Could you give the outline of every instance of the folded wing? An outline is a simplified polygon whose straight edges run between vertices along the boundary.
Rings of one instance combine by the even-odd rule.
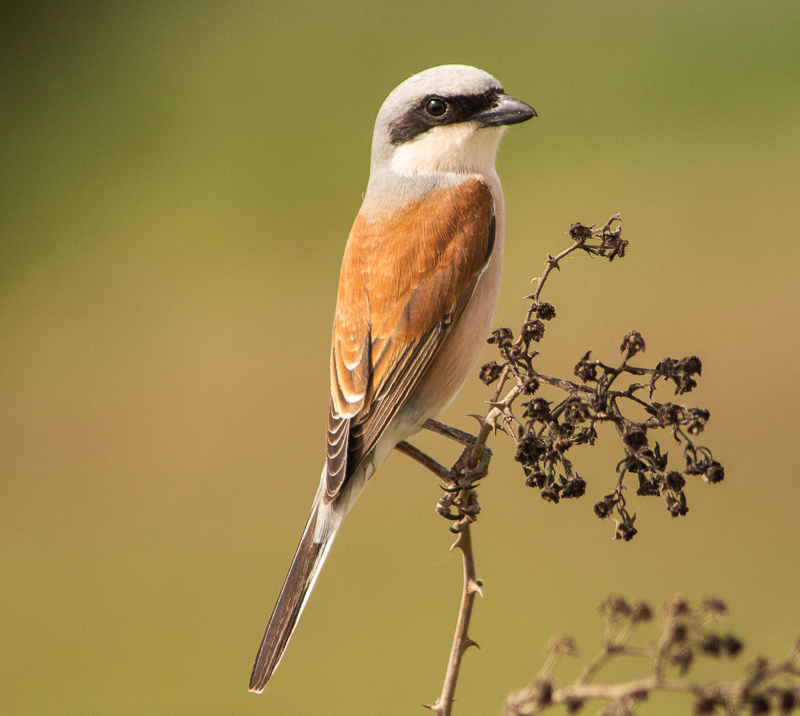
[[[331,349],[331,398],[329,411],[325,503],[335,500],[343,486],[380,437],[404,401],[419,382],[472,295],[477,282],[492,253],[494,242],[494,204],[489,188],[478,179],[468,179],[452,187],[435,191],[407,204],[402,212],[359,214],[350,234],[343,261]]]

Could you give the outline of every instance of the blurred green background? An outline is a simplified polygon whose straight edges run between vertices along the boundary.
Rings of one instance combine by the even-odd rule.
[[[713,413],[704,439],[728,471],[721,486],[689,485],[689,516],[673,521],[659,501],[630,496],[640,533],[630,545],[612,541],[613,525],[592,516],[592,503],[612,488],[616,437],[573,456],[590,489],[584,499],[552,506],[526,487],[507,440],[494,440],[493,472],[480,491],[483,510],[475,532],[478,573],[486,582],[471,632],[482,648],[467,654],[456,713],[498,713],[505,694],[539,669],[548,637],[567,631],[592,655],[601,630],[595,607],[612,591],[661,603],[676,590],[695,600],[716,593],[730,602],[729,627],[745,638],[747,659],[761,653],[782,658],[800,631],[800,512],[797,355],[800,200],[800,9],[795,2],[256,3],[238,2],[34,4],[2,11],[0,206],[0,711],[11,714],[408,714],[439,693],[454,623],[462,570],[445,523],[432,512],[440,492],[433,479],[400,455],[392,456],[349,516],[278,674],[261,697],[246,692],[252,660],[306,518],[322,464],[327,396],[327,355],[340,256],[367,181],[372,123],[386,94],[410,73],[452,61],[480,66],[537,109],[540,118],[510,130],[498,157],[507,203],[507,263],[496,325],[519,324],[530,279],[540,271],[545,254],[564,248],[570,222],[599,223],[620,210],[631,249],[623,262],[571,260],[545,293],[559,312],[544,341],[540,368],[567,373],[587,348],[613,362],[623,334],[637,328],[648,342],[644,362],[697,353],[705,365],[699,390],[687,399]],[[488,392],[476,379],[448,411],[449,422],[470,430]],[[419,443],[450,464],[458,450],[426,438]],[[644,713],[677,713],[677,703],[653,700]]]

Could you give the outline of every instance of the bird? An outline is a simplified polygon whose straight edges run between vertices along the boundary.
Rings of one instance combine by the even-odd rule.
[[[330,394],[325,462],[312,510],[253,665],[249,689],[260,694],[280,662],[342,521],[376,470],[397,444],[417,434],[425,421],[441,414],[456,396],[476,363],[491,327],[501,281],[504,228],[504,198],[494,164],[499,143],[506,127],[538,116],[531,106],[506,94],[500,83],[487,72],[465,65],[442,65],[415,74],[396,87],[382,104],[374,126],[368,187],[344,249],[330,351]]]

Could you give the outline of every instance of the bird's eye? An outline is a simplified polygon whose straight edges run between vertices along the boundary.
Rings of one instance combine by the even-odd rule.
[[[447,104],[444,100],[437,98],[432,98],[426,103],[425,108],[426,113],[433,117],[439,118],[445,114],[448,108]]]

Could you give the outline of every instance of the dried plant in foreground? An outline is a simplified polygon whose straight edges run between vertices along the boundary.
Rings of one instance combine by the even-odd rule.
[[[550,641],[546,663],[528,685],[507,695],[503,716],[529,716],[557,706],[564,706],[569,714],[577,713],[591,701],[605,701],[607,706],[600,712],[605,716],[623,716],[634,713],[637,706],[656,693],[672,692],[684,694],[693,700],[693,711],[697,716],[713,714],[789,714],[800,710],[800,639],[787,660],[778,663],[759,657],[747,667],[741,679],[728,682],[703,683],[689,679],[691,668],[700,658],[733,659],[740,655],[744,645],[737,637],[717,630],[714,625],[726,615],[725,605],[718,599],[706,599],[699,609],[692,609],[684,598],[677,596],[668,601],[663,610],[660,631],[655,639],[643,645],[632,645],[632,639],[642,625],[652,621],[652,610],[643,602],[630,604],[620,596],[606,598],[600,609],[606,620],[601,650],[573,682],[565,686],[558,685],[554,672],[562,656],[576,657],[578,651],[570,637],[560,636]],[[637,657],[646,667],[645,675],[624,681],[599,683],[595,678],[609,662],[620,656]]]
[[[498,328],[489,339],[499,350],[500,363],[493,361],[481,367],[480,378],[487,386],[497,382],[486,416],[477,416],[481,427],[477,437],[429,419],[423,427],[465,445],[463,453],[450,470],[405,441],[396,447],[434,473],[444,484],[445,493],[436,510],[453,523],[449,529],[460,536],[452,547],[461,549],[464,567],[464,584],[456,632],[442,692],[436,703],[426,706],[438,716],[450,716],[461,659],[468,647],[476,644],[467,634],[473,603],[482,583],[476,578],[470,526],[481,512],[475,489],[488,470],[491,453],[485,443],[491,434],[501,429],[516,442],[516,460],[521,463],[528,485],[538,488],[543,499],[553,503],[584,495],[586,484],[566,454],[575,446],[596,444],[599,424],[612,423],[621,439],[623,452],[613,490],[593,507],[597,517],[616,516],[615,538],[628,541],[636,534],[635,515],[628,513],[624,494],[629,476],[637,476],[637,496],[662,496],[672,516],[685,515],[688,510],[684,489],[688,481],[700,475],[708,484],[722,481],[725,472],[707,448],[694,443],[710,416],[706,410],[653,399],[654,393],[663,383],[674,387],[675,396],[691,392],[701,371],[701,360],[694,356],[679,359],[665,358],[651,368],[630,364],[631,360],[645,350],[644,338],[633,330],[621,342],[622,361],[615,365],[592,359],[590,350],[581,357],[569,378],[560,378],[539,373],[533,364],[545,331],[545,322],[555,318],[555,308],[540,297],[550,275],[568,255],[578,252],[610,260],[624,257],[628,241],[621,239],[621,218],[615,214],[602,228],[575,223],[568,232],[573,243],[555,256],[548,254],[543,273],[538,279],[517,339],[509,328]],[[650,434],[667,429],[683,454],[684,463],[679,470],[668,463],[668,455]],[[553,401],[541,396],[546,388],[555,393]],[[517,400],[523,410],[520,418],[515,412]]]

